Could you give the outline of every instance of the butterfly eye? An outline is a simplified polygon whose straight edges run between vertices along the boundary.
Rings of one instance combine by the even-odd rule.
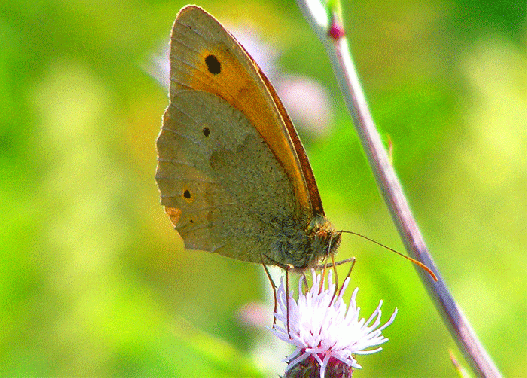
[[[210,134],[210,129],[206,127],[201,131],[203,131],[203,135],[206,137],[208,137]]]
[[[207,66],[209,72],[215,75],[220,73],[221,71],[221,65],[216,56],[212,55],[208,55],[205,59],[205,62]]]

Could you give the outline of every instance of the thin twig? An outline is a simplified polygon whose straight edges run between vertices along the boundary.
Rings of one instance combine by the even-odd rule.
[[[337,79],[354,124],[380,189],[409,255],[425,264],[434,272],[438,279],[437,283],[423,269],[417,269],[421,279],[460,349],[476,374],[482,377],[501,377],[500,373],[490,357],[479,341],[471,326],[452,296],[434,263],[411,211],[399,181],[391,164],[371,116],[350,54],[343,24],[338,11],[330,11],[317,0],[296,0],[305,17],[324,45],[330,58]]]

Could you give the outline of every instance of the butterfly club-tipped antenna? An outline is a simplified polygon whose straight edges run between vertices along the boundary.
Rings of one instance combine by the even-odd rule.
[[[346,233],[354,235],[362,238],[377,245],[390,251],[410,261],[424,270],[436,281],[438,281],[437,277],[431,269],[427,266],[421,262],[417,260],[403,254],[394,249],[364,235],[350,231],[344,230],[340,233]]]

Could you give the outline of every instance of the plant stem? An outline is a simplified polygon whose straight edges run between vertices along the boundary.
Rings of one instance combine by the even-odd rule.
[[[409,255],[428,266],[437,276],[437,283],[424,269],[416,268],[421,279],[455,341],[476,374],[482,377],[501,377],[501,374],[480,342],[461,309],[456,303],[435,265],[411,211],[400,182],[395,173],[369,111],[349,49],[347,40],[344,34],[344,26],[337,12],[321,13],[321,9],[326,11],[325,6],[312,0],[296,0],[305,17],[324,45],[329,56],[341,90],[378,185]]]

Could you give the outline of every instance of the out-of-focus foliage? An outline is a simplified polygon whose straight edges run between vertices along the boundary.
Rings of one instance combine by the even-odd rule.
[[[172,23],[183,1],[25,1],[7,0],[0,5],[0,206],[3,217],[0,235],[0,372],[2,376],[148,376],[213,377],[264,376],[283,369],[286,350],[272,344],[266,331],[243,325],[238,314],[246,303],[263,301],[272,312],[268,284],[259,267],[200,252],[185,251],[162,211],[153,177],[156,165],[155,142],[166,101],[166,91],[149,75],[152,58],[167,42]],[[474,328],[504,374],[510,377],[527,376],[527,293],[527,215],[527,110],[526,3],[521,1],[473,2],[431,1],[381,2],[358,1],[344,4],[350,41],[371,109],[385,140],[393,144],[393,161],[438,266]],[[204,1],[200,4],[227,25],[243,30],[254,29],[277,57],[273,77],[301,77],[326,88],[332,112],[324,131],[299,127],[315,173],[327,214],[338,228],[355,230],[398,249],[403,249],[371,175],[341,99],[324,52],[292,1]],[[344,237],[339,257],[357,256],[352,285],[361,286],[361,307],[369,314],[383,297],[385,311],[398,306],[400,314],[385,335],[390,338],[382,353],[357,358],[365,368],[355,376],[457,376],[449,360],[450,349],[463,361],[410,264],[392,254],[352,237]]]

